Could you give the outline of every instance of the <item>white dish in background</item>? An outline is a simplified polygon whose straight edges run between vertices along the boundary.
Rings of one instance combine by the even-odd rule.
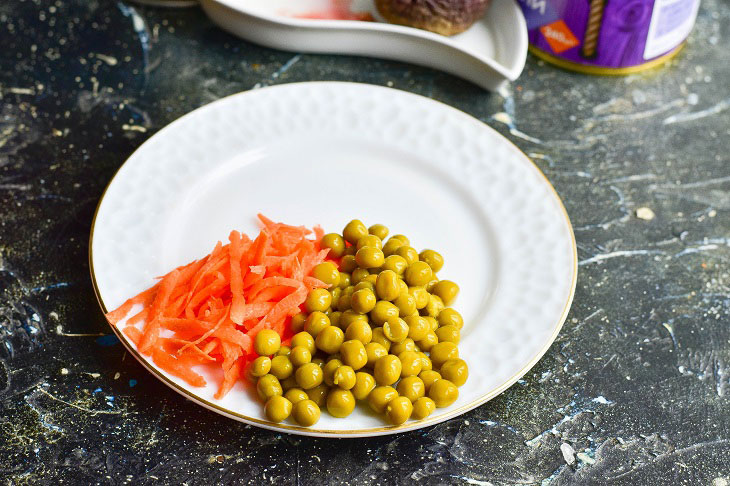
[[[486,15],[465,32],[452,37],[448,37],[418,29],[381,22],[309,19],[295,17],[327,9],[334,0],[200,0],[201,6],[210,18],[222,28],[249,41],[274,48],[299,52],[326,53],[358,55],[400,60],[441,70],[461,77],[489,90],[496,90],[507,81],[515,81],[524,68],[528,45],[526,24],[522,13],[515,0],[494,0]],[[372,0],[355,0],[352,5],[353,12],[369,12],[378,20],[379,15]]]
[[[536,166],[513,144],[485,124],[451,107],[420,96],[388,88],[352,83],[319,82],[288,84],[233,95],[203,107],[170,124],[148,140],[124,163],[105,191],[92,224],[90,247],[90,267],[97,297],[105,313],[152,284],[155,277],[208,253],[219,239],[225,241],[233,228],[254,235],[259,231],[254,214],[260,212],[277,221],[310,227],[320,223],[326,232],[339,231],[350,218],[386,224],[395,233],[407,234],[415,248],[438,248],[447,262],[438,276],[459,282],[462,291],[454,306],[465,318],[459,353],[470,365],[470,377],[453,406],[438,410],[426,419],[390,428],[361,405],[347,420],[334,418],[325,413],[313,428],[301,428],[290,422],[276,424],[266,421],[261,404],[240,381],[222,401],[213,398],[221,373],[199,368],[209,385],[197,389],[157,368],[151,360],[139,354],[117,327],[113,329],[132,355],[166,384],[197,403],[229,417],[269,429],[316,436],[347,437],[395,433],[435,424],[463,413],[496,396],[525,374],[543,355],[558,334],[572,301],[577,269],[576,249],[570,222],[556,192]]]

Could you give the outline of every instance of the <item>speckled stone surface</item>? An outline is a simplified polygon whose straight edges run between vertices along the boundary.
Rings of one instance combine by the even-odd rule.
[[[0,477],[6,484],[410,484],[414,483],[495,485],[678,484],[730,485],[730,50],[730,4],[721,0],[703,0],[696,28],[685,50],[666,68],[624,78],[587,77],[562,71],[531,58],[521,79],[501,94],[490,94],[446,74],[399,63],[348,57],[303,55],[270,50],[237,40],[210,24],[199,9],[170,10],[136,7],[123,2],[11,0],[0,3],[0,370]],[[580,262],[576,299],[563,331],[542,361],[517,384],[493,401],[457,419],[421,431],[390,437],[337,441],[280,435],[239,424],[202,409],[162,386],[113,340],[95,300],[88,273],[87,242],[93,212],[107,182],[129,154],[156,131],[190,110],[229,94],[267,85],[305,80],[351,80],[391,86],[431,97],[467,111],[506,135],[534,159],[559,192],[574,223]]]

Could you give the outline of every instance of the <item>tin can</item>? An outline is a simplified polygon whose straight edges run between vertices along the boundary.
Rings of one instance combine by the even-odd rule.
[[[699,7],[700,0],[518,0],[526,17],[531,52],[542,59],[567,69],[591,74],[608,75],[623,75],[651,68],[664,63],[679,51],[694,25]]]

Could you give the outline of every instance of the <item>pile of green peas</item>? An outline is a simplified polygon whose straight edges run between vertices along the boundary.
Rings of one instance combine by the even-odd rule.
[[[368,228],[360,221],[354,219],[345,226],[342,235],[334,233],[324,235],[320,243],[322,248],[330,248],[329,257],[339,262],[326,261],[316,266],[311,274],[329,287],[311,290],[304,304],[306,312],[292,316],[291,327],[294,334],[290,346],[282,346],[280,336],[273,330],[261,330],[254,340],[254,349],[259,355],[248,372],[257,379],[257,391],[269,421],[280,422],[290,417],[300,426],[310,426],[319,421],[322,406],[334,417],[346,417],[352,413],[358,400],[365,401],[390,424],[399,425],[411,418],[424,419],[437,408],[450,406],[458,397],[458,388],[468,379],[468,365],[459,356],[458,346],[464,319],[451,306],[460,289],[453,281],[437,279],[436,273],[444,266],[443,256],[432,250],[416,251],[404,235],[395,235],[386,240],[389,229],[379,223]]]

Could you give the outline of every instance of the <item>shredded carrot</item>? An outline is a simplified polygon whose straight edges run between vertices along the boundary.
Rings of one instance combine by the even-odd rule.
[[[207,256],[176,268],[160,278],[158,283],[126,301],[119,307],[106,315],[111,325],[117,325],[142,354],[150,357],[158,367],[194,386],[205,386],[205,378],[193,368],[198,366],[219,367],[224,373],[215,396],[222,399],[244,376],[243,369],[256,356],[253,350],[253,340],[260,329],[273,329],[281,335],[283,343],[288,343],[293,333],[289,325],[292,316],[300,312],[309,290],[327,286],[309,274],[315,266],[325,260],[328,250],[321,250],[319,244],[323,231],[318,225],[314,230],[275,222],[259,214],[262,230],[254,240],[234,230],[230,233],[228,245],[218,242]]]

